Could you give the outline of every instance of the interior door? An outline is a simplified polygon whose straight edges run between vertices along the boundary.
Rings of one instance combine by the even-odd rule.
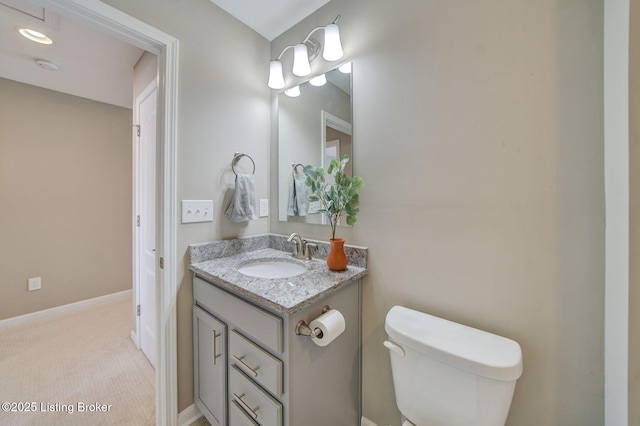
[[[138,300],[140,321],[139,320],[140,347],[155,369],[156,363],[156,276],[155,272],[156,268],[155,226],[156,222],[156,122],[157,106],[156,102],[157,94],[155,82],[138,97],[139,126],[138,130],[139,150],[139,186],[138,190],[139,206],[138,220],[139,230],[138,258],[139,262],[139,296]]]

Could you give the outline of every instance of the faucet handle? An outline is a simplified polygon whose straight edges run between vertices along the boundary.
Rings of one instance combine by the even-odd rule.
[[[305,240],[304,243],[304,250],[303,257],[307,260],[312,260],[310,247],[315,247],[317,250],[317,244],[311,243],[310,243]]]

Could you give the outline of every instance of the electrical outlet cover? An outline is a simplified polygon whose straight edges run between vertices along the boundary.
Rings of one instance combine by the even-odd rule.
[[[32,291],[36,290],[41,289],[41,277],[34,277],[36,278],[32,278],[28,279],[28,291]]]
[[[268,217],[269,213],[269,200],[267,199],[260,199],[259,208],[259,216],[262,217]]]

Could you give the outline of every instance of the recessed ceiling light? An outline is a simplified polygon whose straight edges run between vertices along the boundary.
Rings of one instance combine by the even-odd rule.
[[[38,43],[49,45],[53,43],[52,39],[45,35],[37,31],[25,28],[17,28],[18,32],[23,36],[28,39]]]
[[[35,63],[40,67],[47,70],[52,71],[56,71],[60,68],[59,67],[58,65],[50,61],[41,59],[34,59]]]

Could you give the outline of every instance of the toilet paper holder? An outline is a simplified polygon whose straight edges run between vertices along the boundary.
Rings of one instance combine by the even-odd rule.
[[[313,338],[322,338],[323,334],[319,329],[316,334],[316,331],[311,329],[307,323],[303,320],[300,320],[296,325],[295,330],[295,334],[301,336],[305,336]],[[322,314],[328,312],[331,308],[327,305],[325,305],[322,310]]]

